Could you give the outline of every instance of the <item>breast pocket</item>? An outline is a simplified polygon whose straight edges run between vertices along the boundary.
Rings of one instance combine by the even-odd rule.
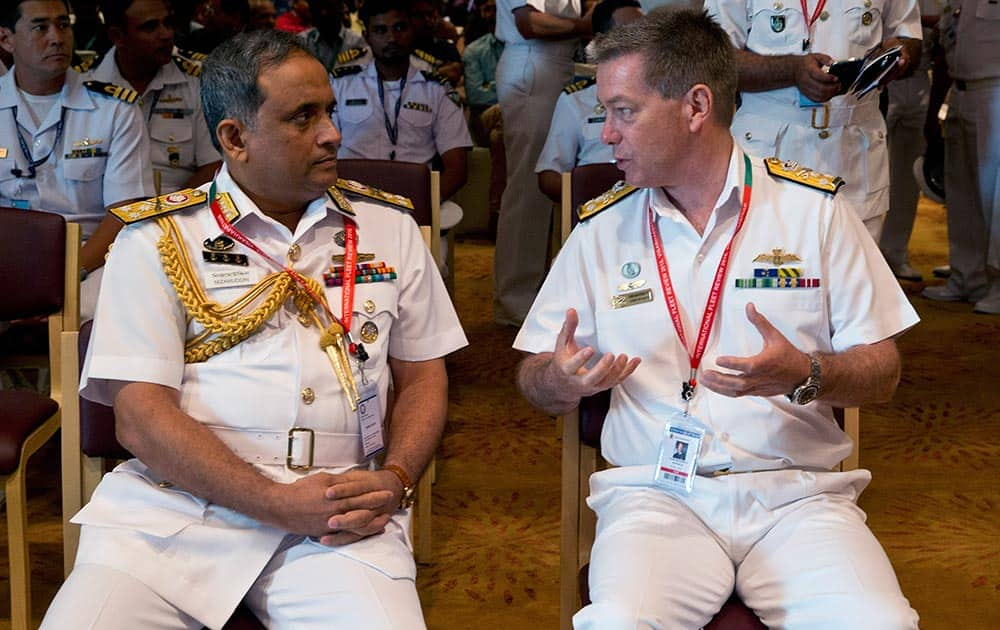
[[[63,178],[83,185],[91,184],[100,179],[104,172],[107,158],[105,155],[100,157],[74,158],[67,158],[60,161]]]
[[[763,112],[739,111],[733,125],[733,132],[741,146],[749,153],[756,156],[764,157],[781,156],[782,143],[785,137],[789,124],[778,117],[770,116]]]
[[[748,356],[759,352],[761,341],[760,333],[748,321],[746,315],[746,304],[753,303],[757,311],[770,321],[773,326],[794,345],[799,348],[814,346],[816,339],[828,337],[826,310],[822,288],[762,288],[758,289],[730,289],[724,296],[724,312],[730,321],[723,320],[721,329],[727,332],[720,336],[718,355]]]
[[[363,343],[369,358],[369,365],[379,365],[387,359],[387,351],[390,331],[398,315],[398,290],[394,280],[357,285],[353,309],[352,335],[355,341]],[[333,299],[332,295],[327,299]]]
[[[788,7],[776,10],[771,6],[766,6],[755,12],[751,19],[751,25],[747,42],[747,48],[759,54],[801,54],[801,47],[805,32],[801,14],[797,8]]]
[[[404,100],[404,105],[401,109],[400,114],[400,119],[410,126],[418,128],[429,128],[433,122],[434,117],[430,104],[426,103],[408,100]]]
[[[337,116],[345,123],[355,125],[368,120],[372,115],[374,111],[374,107],[370,99],[363,97],[356,98],[347,98],[337,104]]]
[[[849,36],[851,42],[866,51],[880,42],[882,38],[882,2],[875,0],[853,0],[845,4],[845,22]]]
[[[610,304],[600,307],[595,314],[596,325],[598,333],[597,345],[600,352],[624,353],[630,356],[647,356],[650,348],[663,347],[669,337],[675,337],[674,329],[664,312],[662,297],[659,302],[655,293],[650,301],[620,308],[610,308]]]
[[[6,200],[18,198],[21,191],[21,186],[19,180],[11,171],[17,167],[16,163],[12,158],[0,159],[0,199],[4,199],[4,203],[9,203]]]

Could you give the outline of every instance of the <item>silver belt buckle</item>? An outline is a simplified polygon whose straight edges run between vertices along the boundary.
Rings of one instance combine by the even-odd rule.
[[[308,471],[312,468],[314,459],[314,453],[315,441],[314,432],[311,428],[297,427],[293,427],[288,431],[288,435],[286,459],[286,464],[289,469],[294,470]],[[308,435],[308,461],[304,464],[297,464],[293,463],[293,444],[296,433],[303,433]]]

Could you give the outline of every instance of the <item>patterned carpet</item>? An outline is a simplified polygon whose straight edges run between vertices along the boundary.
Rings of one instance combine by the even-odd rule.
[[[972,314],[969,304],[935,304],[918,296],[923,284],[904,283],[924,321],[899,341],[904,360],[903,380],[892,403],[862,409],[862,465],[872,470],[875,479],[860,501],[895,566],[904,591],[921,616],[923,628],[1000,629],[1000,396],[996,384],[1000,378],[1000,318]],[[512,379],[518,355],[509,348],[515,332],[492,324],[492,246],[468,240],[457,247],[457,306],[472,345],[449,359],[452,401],[449,427],[439,452],[434,501],[434,562],[419,571],[418,584],[430,629],[556,628],[558,623],[558,582],[559,444],[554,420],[530,409],[517,395]],[[31,544],[35,613],[39,618],[58,584],[61,564],[57,447],[51,446],[33,462],[29,479]],[[921,206],[911,260],[929,278],[931,268],[946,261],[946,241],[942,208],[928,203]],[[0,628],[9,627],[7,566],[0,566]],[[0,524],[0,557],[6,558],[6,528]]]

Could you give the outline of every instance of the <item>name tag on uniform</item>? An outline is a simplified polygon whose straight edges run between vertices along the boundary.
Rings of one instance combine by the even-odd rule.
[[[224,270],[212,270],[207,273],[205,280],[205,289],[218,289],[235,287],[248,286],[255,284],[254,273],[249,269],[228,269]]]
[[[362,106],[367,104],[367,98],[356,98],[354,99],[347,99],[345,103],[346,106]]]
[[[611,305],[613,309],[619,309],[653,301],[653,294],[651,289],[645,289],[641,290],[613,295],[611,301]]]
[[[378,386],[374,383],[369,383],[361,388],[359,392],[359,400],[357,412],[361,433],[362,447],[365,458],[373,457],[384,449],[384,440],[382,428],[382,412],[380,400],[378,394]]]
[[[594,117],[587,117],[587,124],[603,124],[606,120],[606,116],[596,116]]]

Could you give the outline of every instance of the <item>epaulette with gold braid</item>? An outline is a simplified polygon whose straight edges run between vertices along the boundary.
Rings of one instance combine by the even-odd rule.
[[[623,181],[618,181],[612,188],[598,196],[580,205],[577,211],[579,220],[585,221],[591,218],[625,198],[639,190],[639,188],[630,185]]]
[[[366,54],[367,49],[362,47],[355,47],[342,51],[337,55],[336,64],[346,64],[356,60],[362,57]]]
[[[419,49],[415,49],[412,54],[418,58],[430,64],[435,68],[444,64],[444,61],[436,57],[425,51]]]
[[[582,90],[596,83],[596,78],[592,77],[588,77],[580,80],[570,82],[563,88],[563,92],[569,94]]]
[[[764,160],[765,166],[769,174],[774,177],[790,181],[834,195],[845,182],[839,177],[816,172],[793,161],[783,161],[776,157],[771,157]]]
[[[175,48],[174,54],[191,60],[200,62],[207,58],[207,54],[193,50],[187,49]]]
[[[328,188],[327,193],[328,197],[340,211],[352,217],[357,216],[355,211],[349,202],[335,185]],[[346,181],[344,180],[338,180],[338,186],[340,181]]]
[[[71,68],[78,73],[83,74],[89,71],[98,61],[100,57],[96,52],[90,51],[84,51],[90,53],[85,56],[80,55],[78,52],[74,51],[71,61]]]
[[[394,206],[411,212],[414,208],[413,202],[407,197],[387,192],[377,188],[369,186],[353,180],[343,179],[338,179],[335,188],[350,194],[361,196]]]
[[[435,82],[440,84],[445,87],[446,94],[454,103],[460,107],[462,107],[461,96],[447,78],[435,72],[425,70],[421,70],[420,72],[428,82]]]
[[[126,225],[142,221],[147,219],[170,214],[179,210],[207,202],[207,193],[197,189],[189,188],[149,199],[109,209],[111,213]]]
[[[360,73],[364,68],[360,65],[353,65],[349,66],[334,67],[330,74],[335,78],[340,78]]]
[[[90,80],[82,83],[88,90],[108,96],[120,100],[129,104],[135,104],[139,98],[139,94],[135,90],[110,83]]]
[[[173,59],[176,65],[186,74],[193,77],[200,77],[202,70],[202,66],[201,62],[184,57],[180,55],[174,55]]]

